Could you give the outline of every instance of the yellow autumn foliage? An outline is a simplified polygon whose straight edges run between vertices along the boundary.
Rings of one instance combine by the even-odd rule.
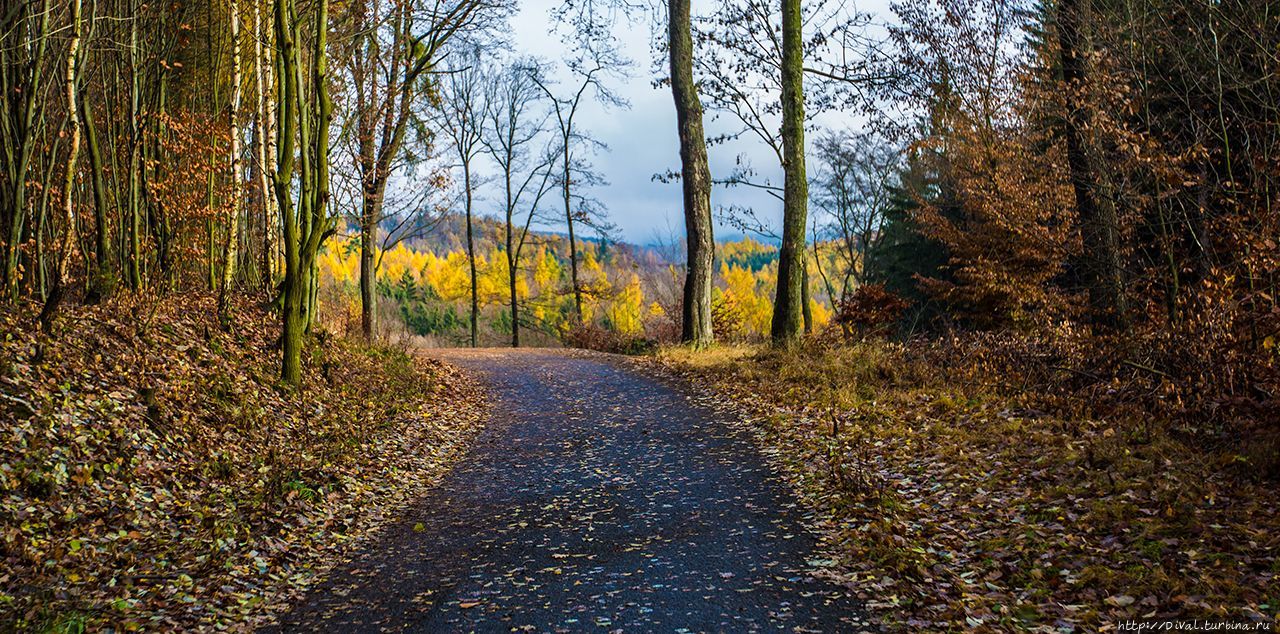
[[[633,273],[628,284],[611,301],[607,312],[609,321],[616,332],[629,336],[633,336],[643,333],[643,318],[644,298],[639,276]]]
[[[583,322],[589,323],[605,322],[625,336],[642,336],[649,321],[668,318],[661,304],[647,296],[647,290],[629,257],[590,242],[579,246],[579,278],[583,293]],[[770,259],[776,248],[748,238],[719,245],[720,264],[716,295],[719,301],[726,302],[745,332],[759,336],[769,333],[777,263]],[[554,237],[526,245],[515,288],[526,315],[553,332],[570,326],[573,304],[565,242]],[[374,255],[381,262],[377,277],[379,285],[395,285],[406,281],[423,288],[429,287],[439,299],[465,313],[470,301],[470,273],[466,251],[460,250],[439,254],[403,243]],[[339,289],[338,295],[348,302],[358,303],[359,261],[358,243],[354,237],[330,242],[318,257],[321,279]],[[477,296],[482,312],[500,311],[510,303],[507,254],[497,245],[477,252]],[[814,325],[818,329],[830,322],[832,311],[819,297],[809,303]],[[682,273],[672,264],[666,268],[677,289]],[[832,253],[819,251],[825,265],[832,264]],[[811,271],[817,270],[817,262],[810,253]],[[813,279],[815,292],[822,282]]]

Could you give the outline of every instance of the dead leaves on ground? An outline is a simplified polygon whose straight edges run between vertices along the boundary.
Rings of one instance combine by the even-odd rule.
[[[329,337],[308,349],[310,378],[296,394],[277,386],[277,320],[246,301],[235,306],[233,329],[218,328],[211,296],[183,295],[161,300],[120,299],[108,305],[71,310],[52,339],[38,338],[28,320],[12,313],[0,314],[0,395],[0,547],[0,622],[18,628],[196,629],[261,620],[351,544],[375,528],[416,486],[441,474],[481,419],[479,388],[452,367],[388,349],[370,349]]]
[[[910,631],[957,630],[1072,632],[1105,630],[1121,619],[1156,616],[1274,619],[1280,602],[1280,525],[1274,492],[1267,483],[1244,479],[1222,465],[1222,448],[1196,447],[1170,436],[1150,433],[1152,426],[1085,420],[1064,421],[1010,397],[969,393],[944,381],[900,385],[872,367],[896,363],[885,351],[830,350],[821,352],[693,353],[672,351],[661,356],[666,365],[708,387],[708,399],[736,402],[768,453],[777,460],[816,515],[830,551],[840,562],[838,575],[888,627]]]

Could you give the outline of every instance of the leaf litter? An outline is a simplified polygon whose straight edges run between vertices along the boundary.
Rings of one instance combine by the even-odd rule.
[[[52,337],[39,337],[23,314],[0,312],[0,438],[0,623],[14,629],[204,630],[248,627],[266,620],[384,523],[422,486],[439,478],[459,456],[484,418],[484,397],[478,385],[454,367],[384,347],[368,347],[318,333],[306,351],[307,380],[297,392],[278,387],[278,320],[248,299],[234,299],[232,328],[220,329],[212,295],[183,293],[162,299],[118,298],[103,306],[70,308]]]

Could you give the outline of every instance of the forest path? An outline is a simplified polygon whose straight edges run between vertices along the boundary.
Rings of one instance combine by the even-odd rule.
[[[770,470],[745,433],[733,427],[722,414],[696,402],[677,382],[652,376],[624,358],[573,350],[432,350],[435,356],[480,373],[494,399],[493,418],[464,460],[358,556],[337,569],[283,620],[284,631],[551,632],[736,632],[769,631],[837,632],[865,630],[857,602],[839,587],[812,577],[815,539],[804,530],[792,496]]]

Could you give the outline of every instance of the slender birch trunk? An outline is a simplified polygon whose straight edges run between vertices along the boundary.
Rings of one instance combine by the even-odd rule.
[[[82,0],[71,0],[71,13],[72,35],[68,46],[67,65],[65,76],[65,90],[68,108],[70,144],[62,190],[62,215],[64,227],[54,281],[54,292],[58,293],[65,282],[73,246],[76,242],[76,227],[73,190],[76,170],[81,144],[81,130],[78,103],[79,52],[82,34],[81,18],[82,14]]]
[[[62,299],[73,246],[77,241],[74,208],[74,181],[81,141],[81,134],[78,109],[79,52],[82,34],[82,0],[71,0],[71,19],[72,33],[68,47],[66,71],[64,77],[64,88],[67,100],[70,146],[62,186],[62,217],[64,228],[62,233],[51,287],[43,305],[39,318],[42,329],[47,333],[51,332],[53,318]]]
[[[240,242],[240,217],[242,208],[239,113],[241,97],[241,66],[239,20],[239,0],[229,0],[232,63],[231,90],[229,113],[230,140],[229,145],[229,162],[231,174],[231,201],[228,212],[228,222],[223,247],[223,266],[219,296],[219,314],[221,319],[226,320],[228,294],[235,275],[238,256],[237,250]]]
[[[255,150],[258,167],[257,174],[258,186],[260,191],[263,234],[261,264],[264,286],[270,289],[274,284],[274,263],[272,237],[275,225],[274,198],[271,194],[268,158],[271,122],[268,110],[269,104],[267,79],[264,75],[263,53],[262,8],[262,0],[254,0],[254,69],[256,92],[256,116],[258,127],[255,133]]]

